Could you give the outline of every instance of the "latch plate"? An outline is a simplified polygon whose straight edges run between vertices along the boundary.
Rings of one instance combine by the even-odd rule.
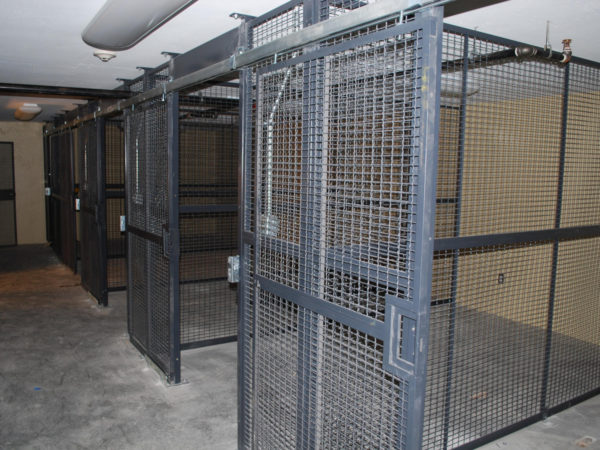
[[[240,261],[239,254],[234,256],[228,256],[228,268],[227,272],[228,276],[228,283],[239,283]]]

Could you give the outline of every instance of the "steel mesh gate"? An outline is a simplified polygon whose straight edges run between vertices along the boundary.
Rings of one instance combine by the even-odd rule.
[[[105,190],[105,154],[104,156],[106,122],[104,118],[98,118],[97,120],[84,123],[78,130],[79,174],[79,191],[80,207],[79,222],[80,230],[81,280],[82,284],[97,300],[102,305],[108,305],[107,269],[106,264],[106,213]]]
[[[63,263],[76,273],[77,267],[77,258],[75,204],[75,198],[73,140],[73,132],[70,128],[48,136],[46,150],[48,154],[46,159],[47,165],[47,183],[49,190],[49,198],[47,203],[49,220],[47,236],[52,239],[51,244],[53,249]]]
[[[404,24],[392,19],[324,42],[316,46],[279,55],[242,73],[244,206],[242,264],[240,351],[240,448],[334,448],[415,448],[421,437],[432,247],[433,223],[423,219],[433,213],[436,151],[435,139],[438,46],[441,38],[441,20],[434,9]],[[250,44],[259,45],[329,16],[330,8],[290,3],[268,16],[249,22]]]
[[[600,111],[600,65],[575,58],[568,64],[560,64],[561,54],[550,55],[537,48],[537,57],[521,58],[514,55],[524,44],[447,25],[443,43],[435,247],[423,448],[475,447],[600,391],[600,270],[600,219],[597,199],[600,187],[600,156],[598,122]]]
[[[239,85],[235,83],[212,83],[200,89],[196,88],[179,98],[179,191],[180,225],[180,313],[181,345],[182,349],[215,344],[235,340],[237,336],[237,285],[229,283],[227,277],[227,257],[237,254],[237,230],[238,148]]]
[[[126,125],[126,192],[127,212],[128,320],[129,332],[132,342],[164,372],[169,382],[180,383],[179,315],[178,296],[178,219],[176,148],[172,143],[177,142],[177,94],[170,94],[164,99],[154,99],[139,105],[125,115]]]
[[[124,123],[121,117],[106,119],[105,132],[105,166],[106,224],[107,285],[109,291],[125,289],[127,284],[127,273],[126,256],[127,250],[125,234],[121,226],[121,217],[125,216],[125,164],[124,141]]]

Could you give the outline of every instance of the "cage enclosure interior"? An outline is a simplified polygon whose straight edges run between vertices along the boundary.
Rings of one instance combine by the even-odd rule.
[[[77,267],[77,241],[75,199],[75,168],[74,143],[76,139],[74,129],[67,128],[56,133],[46,134],[44,141],[46,186],[46,209],[47,219],[46,232],[48,241],[62,262],[76,273]]]
[[[170,383],[181,382],[181,350],[231,341],[237,339],[237,285],[227,281],[227,257],[237,254],[237,184],[239,87],[236,82],[214,82],[198,85],[141,103],[125,114],[127,184],[128,280],[129,330],[132,342],[162,370]],[[170,72],[168,67],[146,72],[144,86],[150,89]]]
[[[179,97],[179,163],[180,291],[181,343],[182,349],[236,340],[237,334],[237,285],[229,282],[227,278],[227,258],[237,254],[237,185],[238,137],[239,83],[220,83],[195,90]]]
[[[289,48],[242,71],[243,221],[240,352],[240,448],[442,448],[473,447],[600,392],[600,145],[600,64],[441,23],[441,13],[432,8],[413,15],[357,25],[351,32],[323,36],[313,47]],[[248,22],[249,42],[259,46],[350,10],[332,2],[318,10],[311,2],[290,2],[271,13]]]

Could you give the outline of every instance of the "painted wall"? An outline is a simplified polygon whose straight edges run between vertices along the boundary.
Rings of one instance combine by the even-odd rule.
[[[46,242],[45,223],[45,215],[43,145],[42,123],[30,122],[0,122],[0,141],[14,142],[16,206],[17,232],[17,240],[19,245],[23,244],[42,243]]]

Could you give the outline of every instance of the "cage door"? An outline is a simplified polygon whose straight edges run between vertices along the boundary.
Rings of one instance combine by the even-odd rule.
[[[168,95],[166,99],[154,99],[140,105],[126,115],[125,153],[126,157],[127,262],[128,274],[128,325],[131,342],[164,373],[168,382],[179,383],[180,379],[179,318],[178,291],[178,252],[177,155],[178,132],[176,115],[178,95],[174,93]]]
[[[104,167],[104,139],[105,121],[102,117],[96,120],[88,122],[81,126],[78,131],[79,175],[79,198],[80,202],[79,217],[80,228],[81,280],[82,284],[96,299],[101,305],[108,305],[106,266],[106,217]]]
[[[245,205],[255,201],[254,262],[243,261],[245,267],[254,267],[254,282],[243,300],[252,310],[252,363],[243,362],[253,371],[252,411],[241,420],[251,420],[252,445],[258,448],[415,448],[419,445],[422,425],[428,313],[431,275],[436,149],[437,88],[439,81],[438,49],[441,36],[441,19],[430,12],[408,23],[384,24],[321,44],[321,48],[292,53],[286,61],[255,69],[256,83],[254,193],[246,192]]]

